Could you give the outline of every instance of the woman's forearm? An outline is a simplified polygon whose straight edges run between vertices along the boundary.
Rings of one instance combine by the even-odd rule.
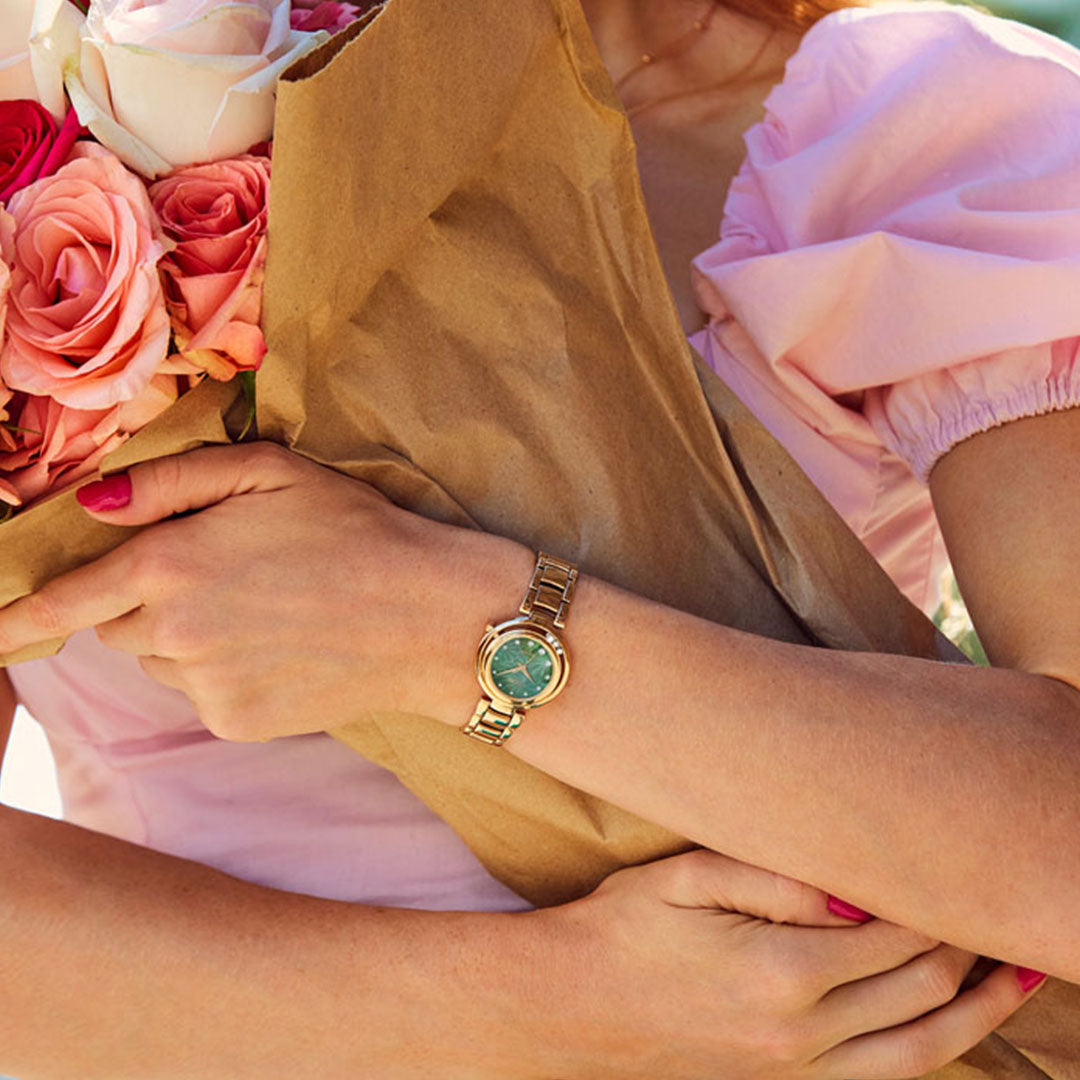
[[[1080,979],[1080,692],[1062,682],[1016,671],[971,668],[893,656],[847,653],[796,646],[748,635],[664,607],[594,580],[581,579],[566,633],[573,660],[571,683],[557,700],[531,714],[506,748],[545,771],[711,847],[828,889],[876,913],[973,949]],[[533,558],[521,548],[488,557],[484,593],[510,611]]]
[[[0,808],[0,1071],[22,1079],[143,1080],[292,1077],[331,1080],[366,1076],[389,1080],[452,1076],[472,1080],[517,1076],[515,1067],[541,1054],[546,1036],[528,1025],[540,1010],[523,1005],[526,988],[532,1002],[547,998],[558,966],[552,950],[538,965],[535,917],[382,909],[318,900],[249,885],[212,870],[52,821]],[[490,1024],[482,1018],[502,1016],[510,1002],[517,1018],[513,1025]]]

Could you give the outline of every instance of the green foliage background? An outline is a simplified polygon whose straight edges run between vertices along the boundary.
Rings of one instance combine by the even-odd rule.
[[[982,0],[980,5],[1002,16],[1026,22],[1080,46],[1080,0]]]

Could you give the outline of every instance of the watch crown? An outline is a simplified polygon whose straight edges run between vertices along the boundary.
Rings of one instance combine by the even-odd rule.
[[[494,628],[494,624],[490,623],[486,625],[485,631],[487,632],[491,632]]]

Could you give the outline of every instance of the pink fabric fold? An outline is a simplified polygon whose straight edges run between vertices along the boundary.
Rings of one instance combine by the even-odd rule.
[[[826,18],[807,34],[766,104],[766,118],[746,134],[747,159],[730,189],[720,241],[694,260],[697,297],[711,318],[708,335],[697,342],[708,360],[777,436],[913,600],[932,610],[945,554],[924,482],[938,459],[958,442],[994,425],[1080,404],[1080,51],[1037,30],[962,7],[931,2],[850,9]]]

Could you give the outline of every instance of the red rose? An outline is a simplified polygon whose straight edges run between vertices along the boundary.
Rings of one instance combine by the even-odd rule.
[[[80,126],[73,109],[69,111],[60,129],[50,113],[35,101],[27,100],[10,101],[0,101],[0,203],[5,203],[15,193],[36,180],[54,174],[65,161],[80,132]]]

